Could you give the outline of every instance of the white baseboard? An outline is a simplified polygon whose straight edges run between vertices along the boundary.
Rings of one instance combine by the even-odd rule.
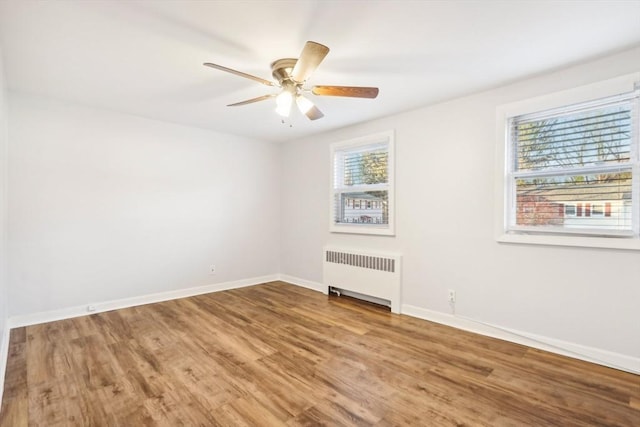
[[[431,321],[467,331],[524,345],[534,348],[586,361],[640,375],[640,359],[604,350],[546,337],[484,323],[463,317],[434,311],[406,304],[403,303],[401,313],[411,316]]]
[[[279,280],[295,285],[326,294],[328,293],[328,287],[321,283],[307,280],[292,276],[284,274],[278,274]]]
[[[7,319],[5,319],[3,330],[1,332],[2,334],[0,338],[0,410],[1,412],[1,407],[3,395],[5,378],[8,359],[9,351],[9,346],[10,330],[9,325]]]
[[[280,278],[277,274],[214,284],[145,295],[134,297],[102,302],[93,304],[96,310],[89,312],[87,310],[87,305],[77,306],[56,310],[31,314],[10,317],[8,322],[10,328],[26,326],[88,315],[118,309],[171,300],[209,293],[255,285],[277,280]]]

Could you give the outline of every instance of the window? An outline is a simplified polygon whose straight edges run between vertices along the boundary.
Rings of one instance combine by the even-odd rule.
[[[331,145],[332,169],[331,202],[331,232],[394,235],[393,153],[393,132],[387,132]]]
[[[566,216],[576,216],[576,205],[574,204],[566,204],[564,210],[565,217]]]
[[[603,217],[604,215],[604,208],[602,203],[593,203],[591,207],[591,215],[594,217]]]
[[[554,244],[640,249],[639,231],[640,181],[639,141],[640,111],[640,87],[633,82],[639,80],[637,74],[595,85],[499,108],[499,122],[505,131],[506,143],[501,151],[506,165],[501,199],[504,205],[498,240],[508,242]],[[608,91],[604,89],[609,84],[617,88]]]

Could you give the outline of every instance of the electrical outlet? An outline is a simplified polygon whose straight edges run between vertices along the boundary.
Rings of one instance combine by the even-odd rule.
[[[448,301],[449,303],[454,304],[456,301],[456,294],[455,290],[449,289],[448,292]]]
[[[209,270],[209,274],[213,275],[214,274],[216,273],[216,267],[213,263],[211,266],[210,264]]]
[[[89,312],[93,312],[97,310],[96,309],[95,305],[88,305],[87,307],[87,311]]]

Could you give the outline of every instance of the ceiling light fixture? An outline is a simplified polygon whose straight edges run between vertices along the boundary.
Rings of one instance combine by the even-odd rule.
[[[299,109],[302,113],[306,115],[314,106],[314,104],[308,99],[301,95],[297,95],[296,100],[297,105]]]
[[[276,112],[280,115],[284,117],[288,117],[290,113],[293,101],[293,95],[289,90],[285,89],[276,97]]]

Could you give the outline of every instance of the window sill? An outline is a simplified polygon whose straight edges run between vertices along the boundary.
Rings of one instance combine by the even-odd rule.
[[[330,227],[330,232],[335,233],[361,234],[370,235],[377,235],[394,236],[395,234],[393,229],[390,225],[386,226],[364,225],[358,226],[344,224],[332,224]]]
[[[602,237],[543,235],[524,234],[502,234],[495,239],[500,243],[521,244],[544,245],[554,246],[577,247],[630,250],[640,250],[640,239],[636,238],[620,237]]]

